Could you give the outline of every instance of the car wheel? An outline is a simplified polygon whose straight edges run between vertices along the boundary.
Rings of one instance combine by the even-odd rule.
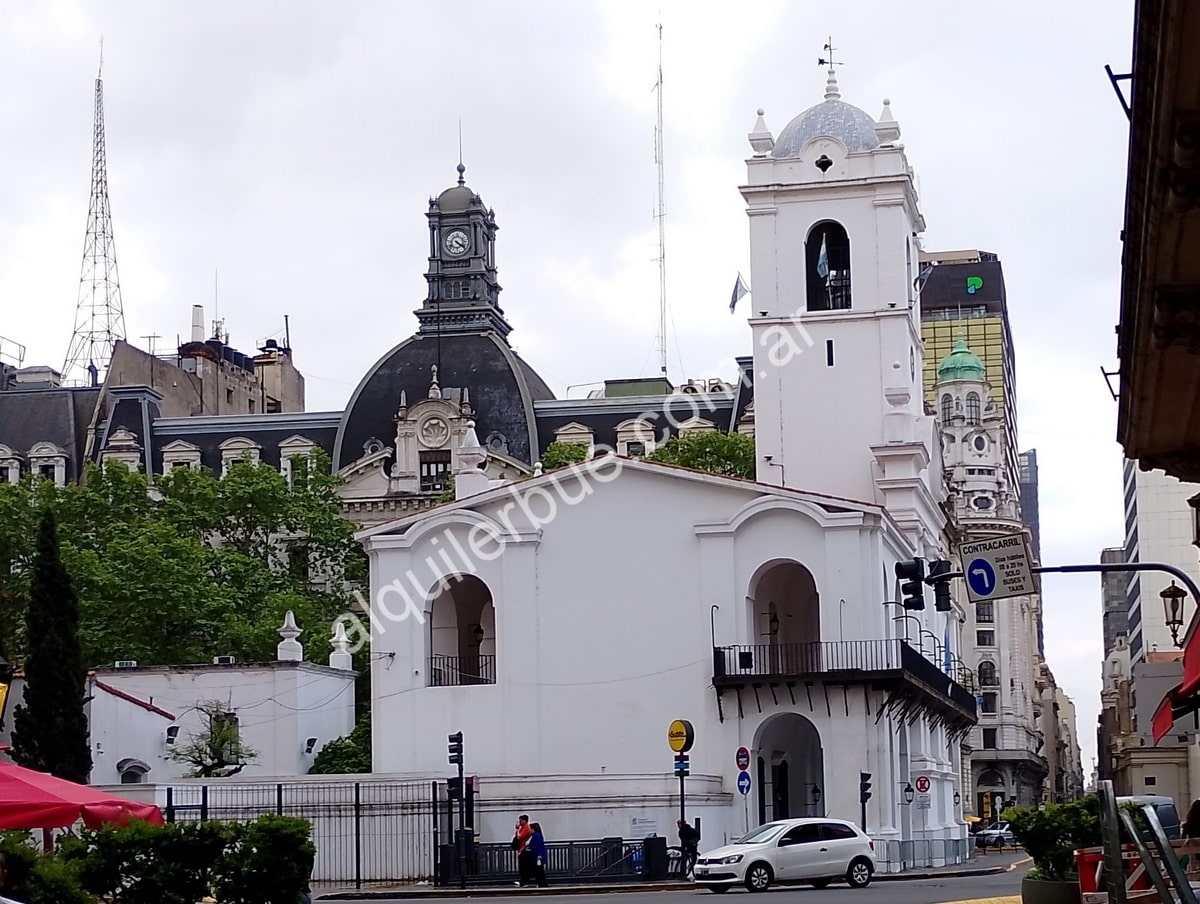
[[[846,880],[852,888],[864,888],[870,883],[872,873],[870,865],[868,861],[862,858],[859,858],[852,861],[849,866],[846,876]]]
[[[764,863],[754,863],[747,871],[745,881],[747,889],[751,892],[761,892],[765,891],[770,887],[773,877],[770,867]]]
[[[725,885],[712,885],[708,886],[708,890],[714,893],[720,894],[728,891],[729,886]]]
[[[829,886],[832,880],[829,878],[823,878],[819,879],[813,880],[808,884],[817,889],[823,889]]]

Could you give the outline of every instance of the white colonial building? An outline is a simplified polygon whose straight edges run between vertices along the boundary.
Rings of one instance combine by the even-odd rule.
[[[680,806],[666,730],[674,718],[693,723],[689,816],[702,816],[706,845],[776,817],[822,814],[860,820],[859,773],[871,775],[865,827],[877,840],[962,839],[959,742],[976,722],[975,699],[952,661],[961,645],[962,609],[941,610],[900,608],[895,567],[902,560],[945,558],[945,496],[937,418],[923,406],[919,303],[914,286],[922,221],[912,172],[887,101],[879,121],[842,100],[831,72],[824,101],[794,118],[775,139],[759,114],[744,187],[751,237],[753,361],[738,392],[752,391],[753,403],[739,420],[757,440],[757,482],[721,477],[614,455],[507,484],[480,470],[488,452],[468,423],[456,459],[456,502],[361,532],[371,567],[374,770],[448,775],[446,735],[462,730],[468,771],[520,809],[483,814],[483,840],[505,840],[516,811],[534,811],[553,838],[629,835],[631,820],[646,817],[668,831]],[[740,797],[735,751],[749,749],[751,792]]]

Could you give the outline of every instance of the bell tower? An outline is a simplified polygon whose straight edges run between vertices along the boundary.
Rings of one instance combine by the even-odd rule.
[[[465,168],[461,162],[457,168],[459,175],[457,184],[429,201],[430,254],[427,272],[428,294],[423,306],[416,312],[420,325],[418,334],[433,335],[493,331],[505,340],[512,328],[505,319],[497,300],[502,287],[498,284],[495,257],[495,239],[498,228],[493,211],[486,208],[479,196],[466,185],[464,179]]]
[[[900,128],[886,99],[878,121],[843,99],[831,64],[822,101],[792,119],[776,138],[768,130],[762,109],[748,138],[754,153],[747,161],[747,183],[741,187],[750,224],[753,341],[758,480],[904,508],[909,524],[927,523],[932,488],[926,471],[935,441],[933,419],[925,415],[921,384],[923,357],[917,289],[918,235],[924,231],[913,173],[900,140]]]

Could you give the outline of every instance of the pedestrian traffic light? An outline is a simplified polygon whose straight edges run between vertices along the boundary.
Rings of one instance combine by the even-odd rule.
[[[925,560],[919,557],[912,560],[897,562],[895,566],[896,576],[902,580],[901,591],[903,599],[903,607],[907,610],[923,610],[925,607],[923,595],[923,582],[925,578]]]
[[[940,611],[951,611],[952,605],[948,575],[952,572],[952,563],[947,560],[936,560],[929,565],[926,583],[933,587],[935,595],[935,610]]]
[[[455,765],[463,765],[463,733],[460,731],[448,736],[448,749],[449,753],[448,758],[450,764]]]
[[[871,786],[871,779],[872,775],[870,773],[860,772],[860,803],[865,805],[872,795],[870,790]]]

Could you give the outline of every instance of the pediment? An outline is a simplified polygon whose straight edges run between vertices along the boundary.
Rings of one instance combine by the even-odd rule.
[[[39,442],[32,447],[29,453],[30,458],[37,458],[66,457],[66,451],[52,442]]]
[[[175,440],[162,447],[163,454],[194,454],[199,455],[201,451],[200,447],[188,442],[184,440]]]
[[[6,461],[19,459],[22,457],[12,449],[6,445],[0,444],[0,461]]]
[[[576,422],[571,422],[554,430],[554,436],[558,437],[565,434],[589,434],[594,435],[594,431],[592,427]]]
[[[282,441],[278,445],[281,450],[289,450],[310,449],[314,448],[319,444],[310,438],[299,435],[293,435]]]
[[[248,438],[242,437],[234,437],[222,442],[218,447],[222,452],[233,451],[261,450],[261,445]]]

